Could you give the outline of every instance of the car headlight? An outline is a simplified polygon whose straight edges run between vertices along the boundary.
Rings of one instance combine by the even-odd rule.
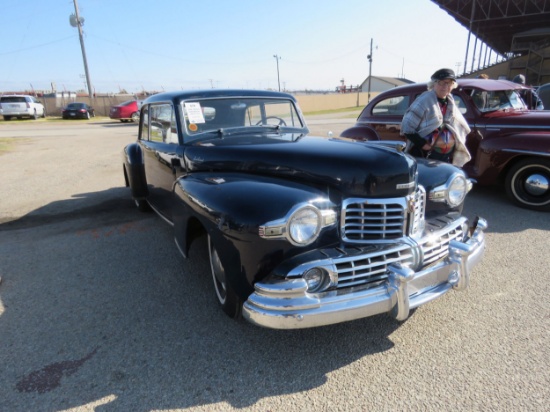
[[[291,216],[288,223],[288,233],[292,242],[302,246],[310,244],[315,241],[320,231],[322,220],[319,210],[310,206],[306,206],[295,211]]]
[[[429,192],[429,199],[434,202],[446,202],[449,206],[454,207],[459,206],[464,200],[467,193],[472,189],[472,183],[462,174],[458,173],[454,173],[447,181],[444,185],[436,187]]]
[[[261,238],[268,239],[285,239],[295,246],[306,246],[314,242],[318,237],[322,229],[336,224],[337,218],[337,214],[335,210],[331,209],[319,209],[310,203],[301,203],[292,208],[286,216],[280,219],[268,222],[258,227],[258,233]]]
[[[459,205],[463,202],[468,191],[467,188],[466,179],[462,176],[458,176],[452,180],[447,191],[447,200],[449,205],[454,207]]]

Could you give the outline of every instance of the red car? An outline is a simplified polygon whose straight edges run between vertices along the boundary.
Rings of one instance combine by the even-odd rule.
[[[531,111],[527,109],[518,92],[527,87],[505,80],[475,79],[459,79],[457,88],[453,90],[454,100],[466,119],[472,131],[467,138],[467,146],[473,159],[462,167],[470,178],[474,179],[481,185],[504,184],[508,196],[519,206],[530,209],[550,211],[550,111]],[[341,137],[351,138],[357,140],[405,140],[405,136],[400,136],[400,126],[405,111],[418,95],[427,90],[426,82],[397,87],[384,92],[375,97],[363,110],[357,120],[355,126],[342,132]]]
[[[112,119],[118,119],[122,122],[129,122],[127,121],[135,122],[139,120],[140,114],[140,110],[142,101],[130,100],[115,106],[112,106],[110,110],[109,117]]]

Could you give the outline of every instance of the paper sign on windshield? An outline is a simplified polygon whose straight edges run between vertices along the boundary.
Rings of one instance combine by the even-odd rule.
[[[186,103],[188,102],[184,103],[188,118],[189,123],[205,123],[205,119],[201,108],[200,103]]]

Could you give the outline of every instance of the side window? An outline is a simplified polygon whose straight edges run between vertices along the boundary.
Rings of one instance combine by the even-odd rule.
[[[141,115],[141,126],[139,139],[142,140],[149,140],[149,106],[146,106],[143,111]]]
[[[457,95],[453,95],[454,100],[455,104],[458,109],[463,115],[467,113],[467,107],[466,105],[461,97]]]
[[[404,115],[405,111],[409,106],[409,96],[398,96],[382,100],[375,105],[372,111],[373,114],[377,116],[391,116]]]
[[[149,140],[157,142],[172,143],[178,143],[177,132],[177,126],[175,118],[175,112],[173,106],[170,104],[155,104],[149,106]]]

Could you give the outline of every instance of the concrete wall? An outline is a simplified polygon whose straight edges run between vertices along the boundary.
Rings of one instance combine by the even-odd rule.
[[[86,97],[49,96],[40,98],[38,99],[45,105],[47,116],[61,116],[61,111],[68,103],[77,102],[86,103],[94,107],[96,116],[109,116],[110,107],[135,98],[131,95],[115,95],[111,96],[104,96],[96,97],[92,103],[90,98]]]
[[[306,113],[347,108],[360,107],[364,107],[368,102],[368,93],[331,93],[329,94],[299,94],[294,97],[296,97],[303,112]],[[108,116],[110,107],[135,98],[131,95],[114,95],[112,96],[100,96],[95,98],[92,103],[88,97],[69,98],[55,97],[45,97],[40,99],[46,108],[46,112],[48,116],[61,116],[61,109],[69,103],[76,101],[89,104],[95,109],[96,116]],[[379,93],[375,92],[370,92],[371,100]]]
[[[299,95],[295,95],[303,112],[307,113],[320,111],[341,109],[343,108],[364,107],[368,102],[368,93],[336,93],[332,94],[321,94]],[[371,99],[375,97],[378,93],[370,92]]]

